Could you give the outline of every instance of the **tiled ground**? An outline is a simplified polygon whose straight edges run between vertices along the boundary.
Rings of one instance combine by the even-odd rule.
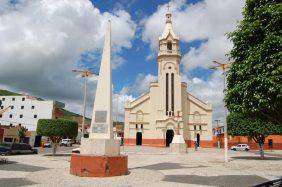
[[[0,165],[0,186],[24,186],[28,185],[35,186],[221,186],[251,186],[269,180],[277,179],[282,176],[282,151],[274,151],[266,153],[266,160],[257,159],[258,157],[257,152],[239,152],[229,151],[230,162],[226,164],[223,161],[223,150],[215,149],[201,149],[196,152],[192,149],[189,149],[187,154],[178,155],[169,153],[169,149],[165,148],[139,147],[121,147],[121,151],[128,155],[129,161],[129,174],[125,176],[104,178],[80,178],[69,174],[70,156],[62,156],[54,157],[39,155],[27,155],[11,156],[7,157],[11,164]],[[64,149],[64,153],[70,151]]]

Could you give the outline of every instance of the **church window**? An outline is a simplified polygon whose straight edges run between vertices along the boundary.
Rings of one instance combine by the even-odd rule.
[[[172,50],[172,44],[173,43],[169,42],[167,44],[167,50]]]
[[[201,124],[199,127],[199,130],[202,130]]]
[[[194,122],[196,123],[200,123],[201,119],[200,117],[200,113],[196,111],[194,114]]]
[[[137,116],[137,121],[143,121],[143,115],[142,111],[138,111],[137,114],[137,115],[136,118]]]
[[[138,124],[137,123],[135,127],[136,127],[137,130],[138,128]]]
[[[141,124],[141,129],[143,129],[143,124]]]
[[[172,73],[171,76],[171,109],[173,113],[174,111],[174,73]]]
[[[194,125],[194,130],[196,130],[196,125]]]
[[[171,66],[169,66],[168,69],[171,69]]]
[[[168,88],[169,84],[168,86],[169,83],[168,82],[169,75],[170,74],[166,73],[166,115],[168,115],[168,101],[169,97]]]

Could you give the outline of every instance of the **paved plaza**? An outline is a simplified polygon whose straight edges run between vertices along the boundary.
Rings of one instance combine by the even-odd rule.
[[[223,150],[215,149],[200,149],[196,152],[194,149],[189,149],[187,154],[170,154],[168,148],[137,147],[134,146],[130,147],[121,147],[121,151],[128,155],[129,163],[129,174],[125,176],[102,178],[84,178],[73,176],[69,174],[70,158],[69,154],[72,148],[59,147],[59,151],[63,156],[54,157],[45,155],[51,152],[51,149],[39,150],[39,155],[26,155],[8,156],[9,163],[0,165],[0,186],[41,186],[223,186],[250,186],[264,182],[264,181],[276,179],[282,176],[282,151],[272,151],[266,152],[267,159],[262,161],[258,159],[259,156],[257,151],[243,152],[239,152],[229,151],[230,161],[228,164],[223,163]]]

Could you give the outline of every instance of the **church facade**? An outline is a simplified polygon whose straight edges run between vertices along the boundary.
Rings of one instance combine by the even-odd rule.
[[[150,85],[149,92],[144,94],[140,97],[133,101],[125,103],[125,116],[124,141],[126,145],[136,145],[159,146],[164,147],[169,145],[178,130],[183,137],[188,147],[193,147],[195,142],[200,147],[212,147],[212,108],[211,104],[204,102],[187,92],[187,83],[181,82],[180,67],[181,54],[179,45],[179,39],[174,32],[172,26],[171,13],[167,11],[165,28],[162,34],[159,38],[159,50],[157,59],[158,69],[158,78],[157,82],[151,82]]]

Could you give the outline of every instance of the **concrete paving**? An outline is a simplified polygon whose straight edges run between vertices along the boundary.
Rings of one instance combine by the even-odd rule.
[[[188,154],[171,154],[167,148],[161,148],[126,146],[120,148],[123,153],[128,155],[129,163],[129,174],[125,176],[102,178],[80,178],[69,174],[70,156],[45,156],[46,149],[39,151],[40,155],[26,155],[8,156],[9,164],[0,165],[0,186],[58,186],[218,186],[222,187],[227,186],[252,186],[269,180],[273,180],[282,177],[282,151],[274,151],[266,153],[267,157],[266,160],[259,160],[256,151],[250,152],[229,151],[230,163],[223,163],[223,150],[217,149],[199,149],[197,152],[192,149],[188,149]],[[70,153],[72,148],[59,148],[59,153]]]

